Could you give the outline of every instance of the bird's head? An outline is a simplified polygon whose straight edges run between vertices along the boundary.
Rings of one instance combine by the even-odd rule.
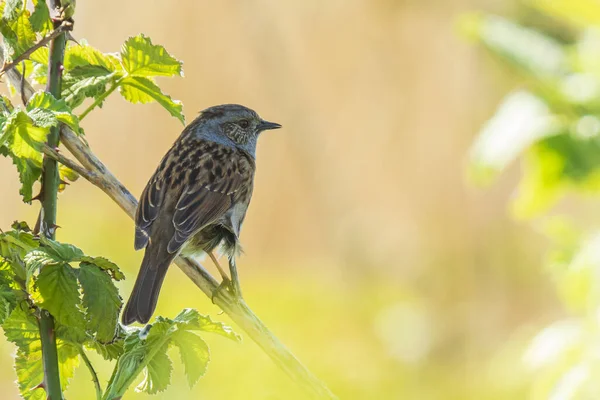
[[[235,104],[227,104],[225,105],[213,106],[201,112],[199,119],[203,121],[195,132],[198,136],[227,145],[234,146],[245,150],[252,155],[255,155],[257,139],[262,131],[281,128],[281,124],[265,121],[254,111],[246,107]]]

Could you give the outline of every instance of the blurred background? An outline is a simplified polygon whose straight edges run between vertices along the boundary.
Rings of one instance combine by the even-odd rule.
[[[600,224],[597,197],[600,157],[598,107],[600,64],[600,2],[593,0],[480,0],[227,1],[131,2],[78,2],[74,35],[107,52],[118,51],[125,38],[143,32],[184,62],[185,78],[161,80],[161,86],[174,98],[182,100],[188,123],[204,108],[221,103],[241,103],[258,111],[263,118],[281,123],[284,129],[263,135],[259,147],[255,193],[242,234],[245,253],[238,263],[247,302],[285,344],[343,399],[543,399],[598,398],[584,386],[598,370],[596,333],[598,295],[595,247],[587,232]],[[83,123],[91,148],[134,194],[138,195],[183,126],[157,105],[131,105],[115,94]],[[240,344],[207,335],[213,358],[206,376],[190,391],[177,362],[172,387],[154,398],[261,399],[302,399],[295,386],[248,337]],[[120,292],[128,297],[143,253],[133,251],[133,224],[106,195],[81,179],[60,195],[58,240],[75,243],[88,254],[110,257],[127,273]],[[175,266],[169,271],[157,312],[172,318],[184,307],[193,307],[215,319],[230,322]],[[9,160],[1,159],[0,227],[7,227],[17,218],[34,224],[38,208],[21,203],[17,175]],[[11,355],[15,349],[1,338],[0,343],[0,387],[6,398],[17,398]],[[88,372],[80,367],[66,395],[72,399],[93,398]],[[96,358],[104,382],[109,379],[110,365]],[[593,195],[564,196],[574,191]],[[132,400],[149,397],[131,393]]]

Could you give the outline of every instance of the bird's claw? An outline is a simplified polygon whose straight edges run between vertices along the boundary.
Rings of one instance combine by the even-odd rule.
[[[215,298],[224,290],[230,293],[234,300],[238,301],[242,299],[240,286],[239,282],[235,282],[228,278],[227,279],[223,279],[221,283],[216,287],[212,293],[211,297],[211,301],[215,304]]]
[[[231,281],[227,279],[224,278],[221,282],[213,291],[211,296],[211,300],[213,304],[215,303],[214,299],[220,294],[222,290],[226,290],[229,285]]]

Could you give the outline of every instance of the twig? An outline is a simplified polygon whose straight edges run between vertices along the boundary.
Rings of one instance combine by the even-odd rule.
[[[42,144],[42,152],[46,155],[52,158],[58,162],[71,169],[81,176],[82,176],[91,183],[96,184],[95,182],[98,182],[98,178],[96,174],[84,168],[80,165],[74,161],[64,156],[56,150],[51,148],[46,144]]]
[[[121,77],[121,79],[114,82],[112,86],[95,100],[82,114],[80,114],[78,118],[80,122],[95,108],[99,105],[116,89],[117,89],[123,79]]]
[[[11,62],[3,65],[3,66],[0,70],[0,76],[12,69],[22,61],[28,59],[30,55],[38,49],[44,46],[64,32],[72,29],[73,25],[70,21],[64,21],[61,25],[43,38],[38,42],[18,56]]]
[[[291,353],[243,301],[237,301],[226,291],[217,291],[213,300],[277,365],[309,395],[313,398],[324,399],[336,399],[338,398]],[[132,218],[134,218],[137,202],[136,198],[130,193],[71,129],[63,125],[60,131],[61,142],[88,171],[96,175],[95,179],[89,179],[86,175],[80,174],[86,179],[102,190]],[[189,258],[179,257],[174,262],[196,285],[207,297],[211,298],[219,284],[197,261]],[[34,93],[31,85],[27,82],[25,86],[26,93]]]
[[[24,61],[23,60],[22,67],[22,72],[23,70],[20,86],[21,100],[24,106],[27,102],[24,95],[24,88],[26,72],[26,65]]]
[[[92,376],[92,380],[94,384],[96,392],[96,396],[97,400],[101,400],[103,392],[98,376],[94,368],[86,354],[83,346],[78,346],[79,353]]]

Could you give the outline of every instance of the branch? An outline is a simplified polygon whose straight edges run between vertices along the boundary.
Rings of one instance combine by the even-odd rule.
[[[64,156],[56,150],[51,148],[46,144],[42,144],[42,152],[56,161],[67,167],[71,169],[84,178],[90,182],[96,185],[99,181],[96,174],[84,168],[80,165],[74,161]]]
[[[54,320],[51,314],[45,310],[41,310],[40,323],[39,322],[42,347],[42,358],[44,369],[44,381],[47,398],[51,400],[63,400],[63,395],[60,380]],[[40,220],[40,233],[51,239],[55,239],[57,207],[57,194],[60,181],[57,161],[44,155],[41,182],[41,192],[42,212]],[[45,90],[56,98],[60,100],[62,81],[62,68],[66,43],[66,35],[60,28],[66,25],[55,26],[55,32],[59,31],[50,42],[49,51],[47,86]],[[59,126],[51,128],[47,138],[47,144],[51,149],[59,146]],[[19,88],[24,92],[25,78],[23,77]]]
[[[43,364],[44,370],[44,378],[42,386],[45,390],[47,394],[47,399],[52,400],[61,400],[63,399],[59,373],[58,356],[55,331],[54,320],[47,310],[40,309],[39,322],[40,337],[41,343]]]
[[[72,30],[73,24],[68,21],[64,21],[61,25],[43,38],[38,42],[18,56],[11,62],[3,65],[3,66],[0,70],[0,76],[9,71],[16,66],[22,61],[28,59],[31,54],[41,47],[45,46],[47,44],[51,41],[57,38],[61,33]]]
[[[338,399],[327,387],[327,386],[308,370],[291,352],[267,327],[244,302],[232,298],[228,291],[221,290],[216,292],[213,300],[279,367],[309,395],[313,398],[324,399]],[[62,125],[60,131],[60,136],[62,143],[89,173],[80,175],[103,191],[133,219],[135,215],[137,200],[127,189],[107,168],[70,128]],[[207,297],[212,298],[219,283],[194,259],[181,257],[177,257],[175,263],[196,285]],[[26,82],[25,91],[30,97],[33,92],[30,84]],[[20,75],[16,82],[20,82]]]
[[[7,76],[12,85],[17,88],[25,102],[36,92],[29,82],[25,80],[21,74],[15,69],[11,69],[6,72]],[[3,63],[5,59],[4,48],[3,46],[0,46],[0,63]]]

